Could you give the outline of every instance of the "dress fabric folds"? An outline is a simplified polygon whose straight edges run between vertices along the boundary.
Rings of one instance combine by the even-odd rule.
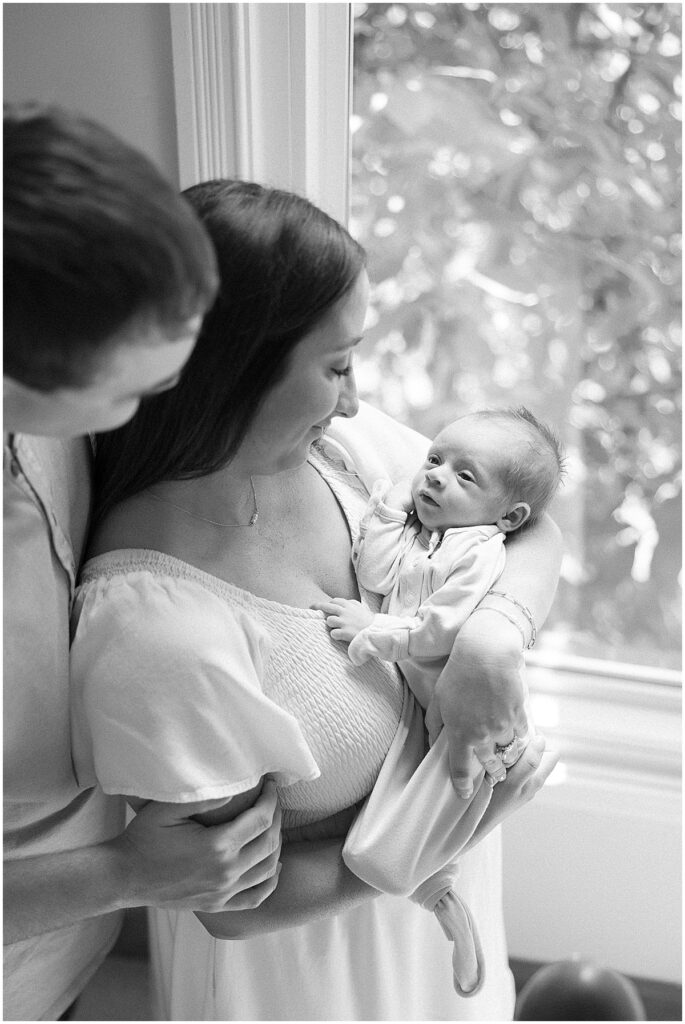
[[[143,769],[151,792],[173,780],[174,799],[192,799],[207,786],[214,795],[237,793],[264,769],[277,774],[285,828],[299,828],[357,804],[371,793],[402,721],[406,687],[394,666],[372,659],[359,668],[350,662],[345,645],[331,641],[322,613],[262,599],[156,551],[123,551],[91,561],[84,574],[74,616],[75,707],[73,721],[79,777],[97,776],[102,785],[140,786]],[[191,912],[151,911],[151,949],[156,1015],[166,1020],[508,1020],[513,1014],[514,990],[508,963],[502,915],[500,838],[498,829],[462,858],[453,890],[478,924],[488,974],[478,994],[466,1000],[455,991],[449,945],[437,917],[403,895],[381,894],[335,916],[239,940],[215,940]],[[339,458],[358,443],[343,430],[331,450],[312,454],[312,463],[335,493],[354,540],[369,493],[365,481]],[[392,470],[382,452],[394,450],[396,469],[408,472],[426,442],[395,424],[374,412],[359,428],[386,473]],[[97,739],[101,724],[119,708],[119,741],[135,744],[137,761],[122,755],[115,759]],[[146,758],[140,725],[142,721],[153,758]],[[361,597],[377,612],[379,599],[364,592]],[[101,638],[117,635],[104,654]],[[287,745],[277,740],[285,725],[289,729]]]

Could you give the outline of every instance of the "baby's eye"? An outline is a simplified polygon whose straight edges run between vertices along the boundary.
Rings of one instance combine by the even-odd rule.
[[[437,455],[431,454],[427,456],[427,463],[430,465],[439,465],[439,459]]]
[[[470,471],[466,470],[462,470],[458,472],[459,478],[466,481],[471,482],[475,482],[475,477]]]

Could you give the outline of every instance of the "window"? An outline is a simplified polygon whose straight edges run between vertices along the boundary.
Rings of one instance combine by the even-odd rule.
[[[566,443],[568,476],[551,512],[565,535],[566,555],[557,600],[539,643],[540,650],[668,669],[679,664],[680,426],[680,4],[355,4],[351,230],[370,253],[372,324],[356,362],[361,395],[429,436],[457,414],[479,406],[525,404],[556,426]]]

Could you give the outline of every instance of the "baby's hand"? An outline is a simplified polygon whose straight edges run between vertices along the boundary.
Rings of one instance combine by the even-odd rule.
[[[385,504],[394,509],[399,509],[408,513],[414,510],[414,501],[411,488],[411,482],[407,479],[400,481],[393,486],[387,493],[384,500]]]
[[[322,611],[326,618],[326,624],[329,629],[333,639],[349,642],[363,629],[373,621],[374,616],[372,612],[358,601],[340,598],[332,598],[327,601],[313,604],[312,609]]]

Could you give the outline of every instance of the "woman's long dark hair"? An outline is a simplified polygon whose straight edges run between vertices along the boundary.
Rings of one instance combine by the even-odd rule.
[[[145,400],[130,423],[97,437],[95,468],[95,519],[101,518],[112,506],[161,480],[186,479],[205,475],[224,467],[235,454],[265,396],[284,375],[293,348],[353,286],[365,264],[365,253],[342,226],[301,196],[243,181],[217,180],[193,186],[184,193],[206,227],[215,248],[220,276],[220,293],[203,322],[200,336],[176,388]]]

